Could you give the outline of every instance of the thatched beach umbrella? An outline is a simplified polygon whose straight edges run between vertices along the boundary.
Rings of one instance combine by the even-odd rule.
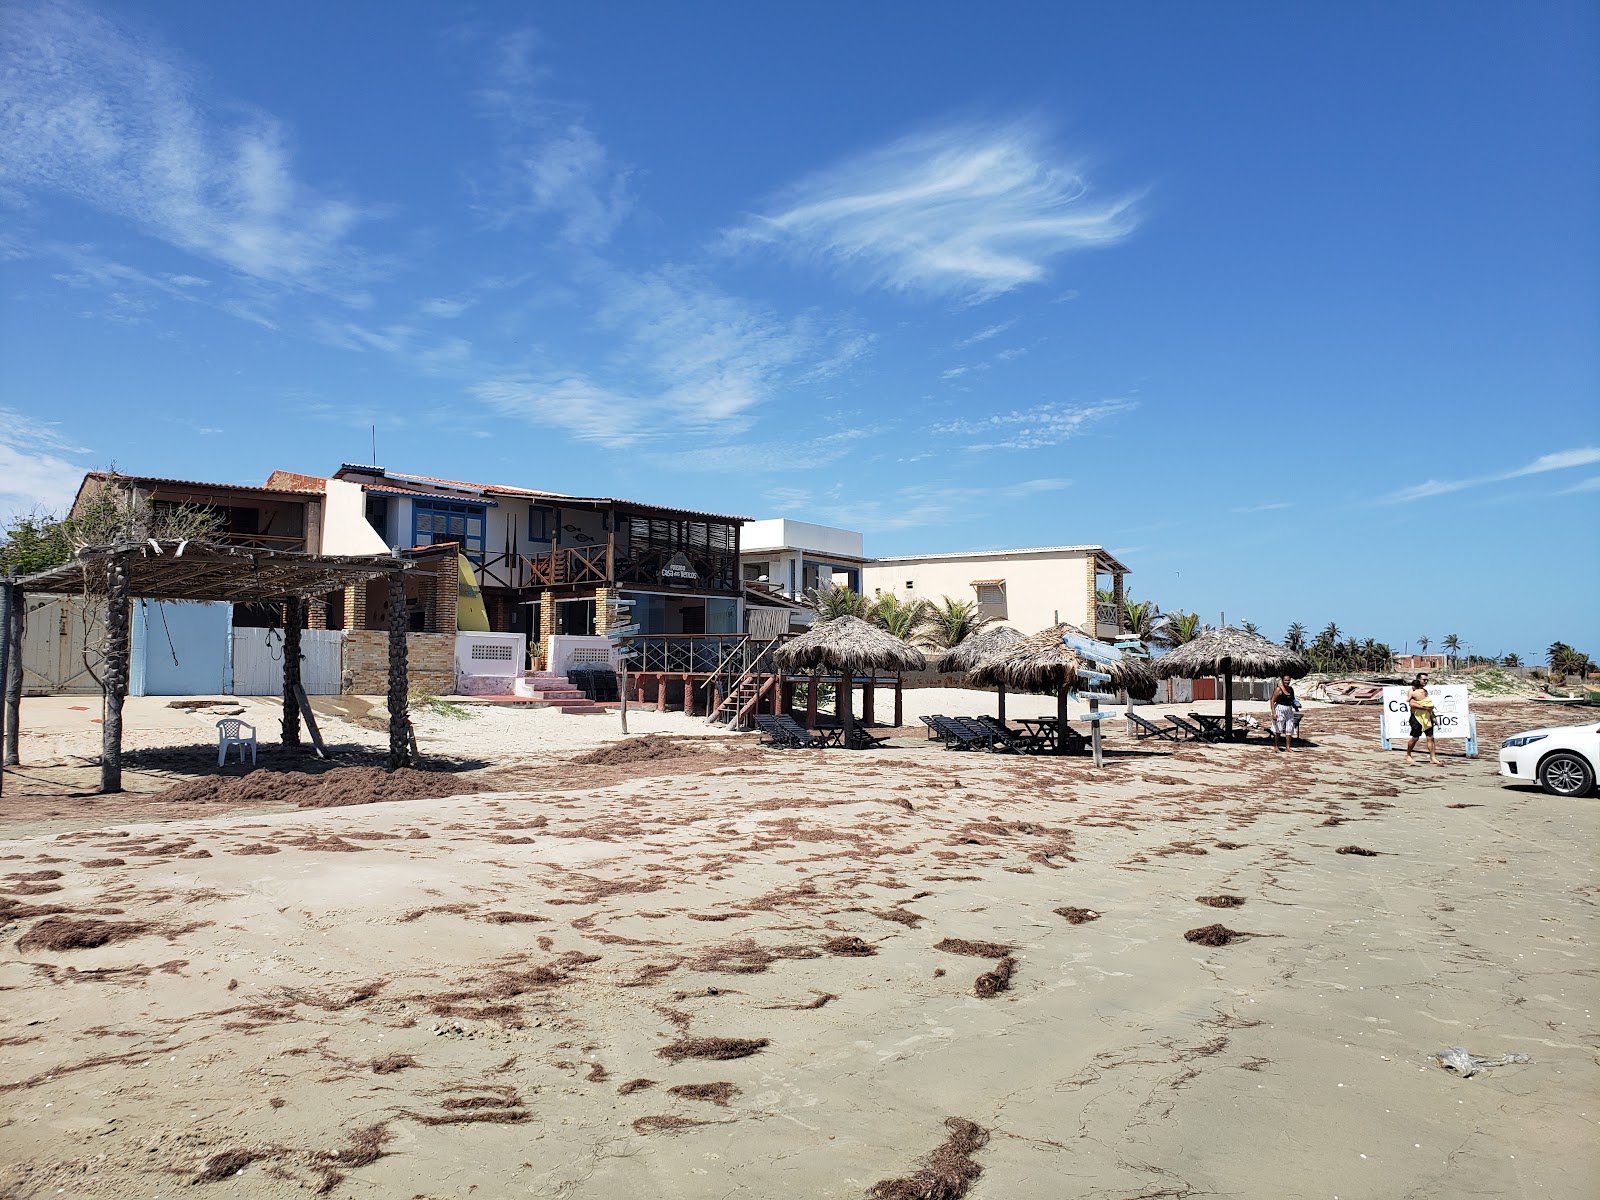
[[[854,677],[858,672],[921,670],[926,664],[925,656],[905,642],[882,629],[854,616],[841,616],[814,625],[806,632],[789,640],[774,652],[774,662],[782,669],[838,671],[841,676],[836,702],[843,726],[844,746],[852,745],[852,696]]]
[[[942,655],[936,662],[936,669],[945,673],[969,673],[987,658],[1002,652],[1023,639],[1023,634],[1008,626],[990,625],[969,637]],[[1003,724],[1005,720],[1005,683],[998,684],[998,718]]]
[[[1044,694],[1056,694],[1058,702],[1058,726],[1057,753],[1065,753],[1069,692],[1079,690],[1080,674],[1094,672],[1110,675],[1112,686],[1127,691],[1130,696],[1147,699],[1155,695],[1156,677],[1145,661],[1124,654],[1118,663],[1104,667],[1089,661],[1061,640],[1064,633],[1084,634],[1074,626],[1062,624],[1021,639],[1008,648],[983,660],[968,675],[970,681],[981,686],[1002,684],[1016,690]]]
[[[1204,630],[1193,639],[1164,654],[1153,662],[1159,678],[1194,678],[1221,675],[1224,679],[1226,727],[1231,741],[1233,727],[1232,680],[1235,675],[1247,678],[1272,678],[1287,674],[1293,678],[1301,678],[1309,672],[1310,666],[1306,658],[1265,638],[1234,627]]]

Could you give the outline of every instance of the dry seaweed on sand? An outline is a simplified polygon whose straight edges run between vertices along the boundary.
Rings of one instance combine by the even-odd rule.
[[[787,1010],[806,1011],[819,1009],[829,1002],[839,998],[836,994],[825,992],[815,992],[813,1000],[803,1004],[782,1004],[762,1006],[765,1008],[775,1010]]]
[[[421,1065],[411,1054],[391,1054],[382,1058],[376,1059],[370,1064],[371,1071],[376,1074],[390,1074]]]
[[[631,1080],[620,1085],[617,1090],[619,1095],[627,1095],[656,1086],[657,1081],[642,1077]]]
[[[391,1139],[386,1126],[381,1123],[351,1131],[347,1146],[336,1152],[320,1152],[315,1157],[319,1162],[346,1167],[357,1167],[369,1165],[385,1155],[383,1146]]]
[[[88,919],[74,920],[59,916],[43,919],[17,941],[17,948],[22,951],[45,950],[57,951],[93,948],[155,932],[156,928],[152,923],[139,921],[119,922]]]
[[[770,1044],[770,1038],[751,1039],[719,1037],[701,1038],[684,1037],[657,1050],[659,1056],[675,1061],[691,1058],[723,1061],[747,1057],[758,1052]]]
[[[822,942],[822,949],[835,956],[856,957],[876,956],[877,948],[859,937],[850,935],[832,938]]]
[[[635,1132],[642,1133],[653,1131],[673,1131],[685,1128],[705,1125],[714,1123],[671,1115],[647,1115],[634,1120],[631,1125]]]
[[[1224,894],[1213,895],[1196,897],[1196,901],[1201,904],[1216,908],[1233,908],[1241,906],[1246,902],[1244,898],[1236,895]]]
[[[1381,853],[1352,844],[1337,849],[1336,853],[1344,855],[1351,855],[1367,857],[1377,856]]]
[[[952,1117],[946,1120],[945,1125],[950,1134],[949,1138],[932,1152],[926,1164],[908,1177],[879,1180],[866,1193],[873,1200],[960,1200],[983,1170],[970,1156],[988,1142],[989,1132],[968,1119]]]
[[[1259,935],[1243,931],[1232,930],[1219,923],[1188,930],[1184,935],[1186,941],[1207,946],[1225,946],[1235,941]]]
[[[974,982],[974,993],[981,998],[991,998],[1001,992],[1008,990],[1016,968],[1016,960],[1008,955],[999,960],[993,969],[978,976]]]
[[[1061,916],[1071,924],[1076,925],[1098,920],[1103,914],[1095,910],[1079,907],[1065,906],[1054,909],[1054,913]]]
[[[260,1152],[239,1148],[212,1155],[190,1182],[195,1183],[206,1183],[215,1182],[236,1175],[251,1163],[265,1156]]]
[[[572,762],[585,765],[614,765],[684,758],[698,757],[706,753],[707,747],[696,739],[681,739],[650,735],[611,744],[573,758]]]
[[[1004,944],[953,938],[945,938],[934,945],[934,949],[950,953],[977,957],[998,958],[1008,955],[1013,951],[1014,947]]]
[[[726,1107],[730,1098],[740,1092],[736,1085],[726,1081],[720,1081],[711,1083],[675,1085],[667,1090],[670,1094],[686,1099],[711,1102],[721,1107]]]

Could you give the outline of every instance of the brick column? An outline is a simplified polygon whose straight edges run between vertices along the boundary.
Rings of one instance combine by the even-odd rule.
[[[435,577],[435,611],[434,616],[435,632],[454,634],[458,629],[458,606],[460,590],[460,578],[457,566],[452,560],[451,569],[438,571]]]
[[[1092,554],[1085,559],[1086,568],[1087,610],[1084,625],[1085,630],[1092,638],[1096,632],[1096,562]]]
[[[595,597],[595,631],[597,635],[603,635],[615,624],[620,626],[628,623],[627,619],[619,618],[613,622],[611,613],[606,606],[606,602],[616,598],[618,594],[617,589],[610,587],[604,587],[597,590]]]
[[[540,602],[540,625],[541,637],[538,645],[537,656],[544,668],[548,669],[549,663],[548,657],[549,639],[553,633],[556,617],[555,597],[553,591],[548,589],[541,593]]]

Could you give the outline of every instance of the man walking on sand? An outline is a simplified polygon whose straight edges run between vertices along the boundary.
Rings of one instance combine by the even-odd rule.
[[[1426,737],[1430,764],[1439,765],[1436,753],[1434,730],[1434,702],[1426,690],[1428,679],[1427,675],[1419,674],[1414,678],[1408,698],[1408,705],[1410,713],[1410,738],[1406,750],[1406,757],[1410,759],[1419,739]]]

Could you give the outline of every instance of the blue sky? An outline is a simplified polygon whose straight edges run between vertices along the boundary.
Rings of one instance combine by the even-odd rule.
[[[1130,563],[1133,595],[1281,632],[1294,619],[1393,643],[1457,633],[1480,653],[1534,653],[1556,637],[1583,646],[1600,624],[1600,236],[1600,20],[1589,3],[1344,5],[820,4],[57,3],[17,0],[0,11],[0,510],[65,503],[84,468],[256,483],[275,467],[322,474],[372,453],[391,469],[858,527],[876,554],[1100,542]]]

